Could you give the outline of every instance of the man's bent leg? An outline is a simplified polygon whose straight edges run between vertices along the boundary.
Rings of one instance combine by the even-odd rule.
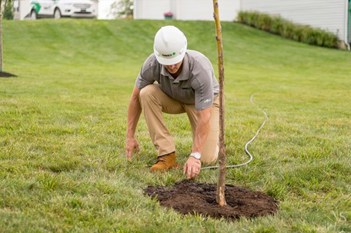
[[[163,119],[162,112],[177,114],[178,113],[184,112],[183,107],[176,101],[164,94],[157,84],[145,86],[140,92],[140,100],[144,115],[148,128],[150,135],[152,141],[158,151],[158,156],[166,155],[175,152],[175,145],[173,139],[165,125]]]

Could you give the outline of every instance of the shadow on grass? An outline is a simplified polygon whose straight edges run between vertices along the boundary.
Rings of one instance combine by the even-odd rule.
[[[15,75],[10,73],[4,72],[0,72],[0,78],[7,78],[18,77]]]

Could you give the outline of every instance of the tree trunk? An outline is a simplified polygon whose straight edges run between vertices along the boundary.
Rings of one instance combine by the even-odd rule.
[[[4,1],[2,0],[0,0],[0,72],[4,71],[3,70],[3,40],[2,36],[3,32],[2,27],[3,15],[3,11],[4,9],[3,4],[5,7]]]
[[[222,31],[220,21],[219,13],[218,0],[213,0],[214,13],[214,17],[216,29],[216,36],[218,55],[218,59],[219,81],[220,89],[219,93],[220,107],[220,118],[219,123],[220,127],[219,144],[220,142],[219,149],[219,177],[217,185],[217,194],[216,198],[217,202],[220,206],[226,206],[225,193],[225,186],[226,164],[226,153],[224,135],[224,101],[223,97],[224,83],[224,73],[223,54]]]

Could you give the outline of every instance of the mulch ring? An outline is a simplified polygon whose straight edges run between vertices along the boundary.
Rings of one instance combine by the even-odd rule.
[[[4,72],[0,72],[0,78],[5,78],[18,77],[15,75],[10,73]]]
[[[162,187],[149,186],[144,190],[145,194],[157,199],[161,205],[173,209],[182,214],[199,214],[207,217],[222,218],[233,221],[241,217],[252,218],[269,215],[274,215],[278,210],[278,201],[264,193],[250,190],[244,188],[231,185],[226,185],[225,194],[227,205],[223,207],[219,206],[216,201],[217,184],[197,183],[192,180],[183,180],[170,187]]]

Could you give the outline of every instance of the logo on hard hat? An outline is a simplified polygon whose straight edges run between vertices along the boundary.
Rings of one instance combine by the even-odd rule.
[[[177,54],[176,53],[176,52],[171,53],[173,54],[162,54],[163,57],[171,57]]]

